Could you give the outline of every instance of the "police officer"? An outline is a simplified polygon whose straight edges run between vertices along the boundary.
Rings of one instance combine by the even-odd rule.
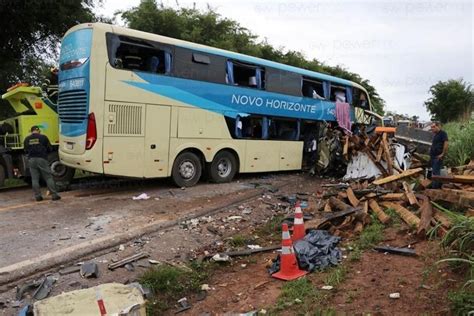
[[[52,150],[50,142],[47,136],[41,134],[38,126],[31,126],[31,134],[25,138],[24,145],[25,152],[27,153],[29,166],[32,180],[32,185],[36,201],[42,201],[43,199],[41,194],[39,181],[41,177],[45,180],[49,191],[51,192],[53,201],[60,200],[61,198],[58,194],[56,188],[51,172],[47,158],[48,155]]]
[[[430,150],[431,166],[432,170],[432,175],[440,175],[441,170],[443,167],[443,159],[445,158],[448,151],[448,136],[446,132],[441,129],[441,124],[438,122],[433,122],[431,126],[431,130],[434,135],[432,143]],[[437,181],[433,181],[430,187],[434,189],[439,189],[442,187],[441,183]]]

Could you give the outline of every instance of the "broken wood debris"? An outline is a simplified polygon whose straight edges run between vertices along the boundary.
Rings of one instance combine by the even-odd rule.
[[[108,267],[109,270],[113,270],[120,267],[124,266],[129,263],[131,263],[140,259],[145,258],[149,256],[147,253],[141,252],[123,259],[117,262],[109,264]]]

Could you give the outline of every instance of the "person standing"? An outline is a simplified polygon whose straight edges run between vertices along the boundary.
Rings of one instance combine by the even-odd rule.
[[[27,155],[32,182],[32,186],[35,196],[36,201],[42,201],[43,199],[41,193],[39,181],[42,176],[47,185],[48,189],[52,195],[52,200],[56,201],[61,199],[56,189],[47,158],[49,153],[53,151],[49,140],[47,136],[41,134],[39,126],[31,126],[31,134],[24,139],[24,149]]]
[[[446,132],[441,129],[441,124],[438,122],[433,122],[431,126],[431,130],[434,134],[433,141],[430,150],[430,158],[432,171],[432,175],[440,175],[440,172],[443,167],[443,160],[447,153],[448,149],[448,136]],[[430,188],[437,189],[441,188],[441,183],[437,181],[433,181]]]

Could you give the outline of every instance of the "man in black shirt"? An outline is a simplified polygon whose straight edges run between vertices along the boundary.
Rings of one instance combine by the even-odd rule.
[[[31,134],[24,139],[24,149],[28,157],[28,163],[30,170],[33,190],[34,192],[36,201],[42,201],[43,199],[41,194],[39,181],[41,177],[45,180],[49,191],[51,192],[53,201],[59,200],[61,198],[58,194],[56,188],[51,172],[47,158],[52,149],[50,142],[47,136],[40,134],[40,130],[38,126],[33,126],[31,129]]]
[[[440,172],[443,166],[443,160],[447,153],[448,149],[448,136],[445,131],[441,130],[441,126],[439,122],[432,122],[431,129],[434,135],[430,151],[431,164],[432,170],[432,175],[440,175]],[[441,183],[437,181],[433,181],[431,185],[432,188],[437,189],[441,188]]]

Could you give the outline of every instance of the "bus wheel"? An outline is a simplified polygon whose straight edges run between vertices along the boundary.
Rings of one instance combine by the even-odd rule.
[[[195,185],[199,181],[202,172],[202,168],[200,160],[198,156],[193,153],[189,152],[184,152],[179,155],[175,160],[173,166],[172,173],[172,177],[173,181],[177,186],[182,187],[189,187]]]
[[[53,177],[57,184],[61,186],[68,186],[74,177],[75,169],[66,166],[61,163],[57,152],[53,152],[48,156],[48,160]]]
[[[219,183],[230,182],[236,174],[237,170],[237,162],[235,156],[231,153],[227,151],[222,151],[215,156],[210,166],[210,170],[209,174],[213,182]]]

